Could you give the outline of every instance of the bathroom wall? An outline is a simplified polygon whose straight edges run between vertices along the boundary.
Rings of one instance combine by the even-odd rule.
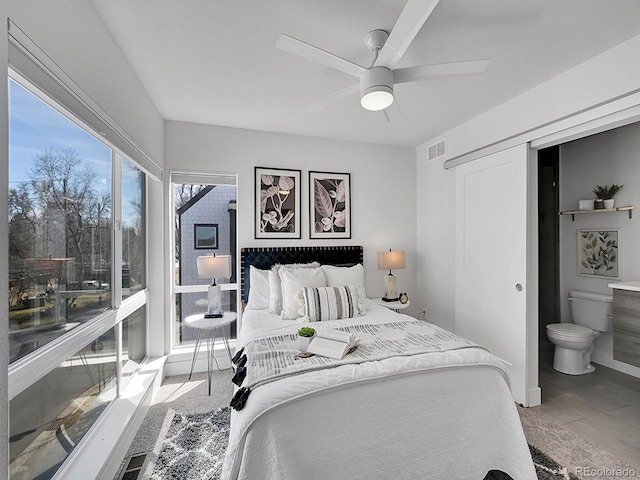
[[[640,211],[635,209],[633,218],[629,219],[628,212],[577,214],[574,222],[569,215],[560,216],[560,292],[561,318],[563,322],[571,321],[570,307],[567,298],[570,290],[582,290],[612,295],[612,289],[607,285],[622,281],[640,281]],[[560,152],[560,210],[578,210],[578,200],[595,198],[592,192],[596,185],[609,185],[613,183],[624,186],[615,197],[616,206],[634,205],[640,209],[640,122],[562,145]],[[620,229],[619,260],[620,278],[597,278],[578,275],[577,253],[578,247],[577,232],[582,229]],[[614,360],[612,354],[612,334],[602,334],[596,341],[592,358],[594,362],[640,377],[640,369]]]

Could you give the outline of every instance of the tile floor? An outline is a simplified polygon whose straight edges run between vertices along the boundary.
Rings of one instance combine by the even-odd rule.
[[[595,364],[596,371],[591,374],[576,376],[567,375],[556,372],[552,367],[553,351],[543,351],[540,356],[539,383],[542,390],[542,404],[534,408],[552,421],[563,426],[640,470],[640,378],[636,378],[606,367]]]

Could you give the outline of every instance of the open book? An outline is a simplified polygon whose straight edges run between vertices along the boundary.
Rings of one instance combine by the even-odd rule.
[[[348,353],[354,349],[359,343],[359,339],[352,333],[329,329],[322,331],[317,331],[314,337],[307,348],[307,352],[337,359],[342,359]]]

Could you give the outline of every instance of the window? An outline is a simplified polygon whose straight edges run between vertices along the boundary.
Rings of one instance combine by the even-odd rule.
[[[116,396],[116,349],[114,329],[112,328],[77,352],[10,401],[10,478],[45,479],[51,478],[57,469],[87,432],[97,417]]]
[[[121,389],[125,388],[128,381],[131,377],[138,369],[142,361],[146,356],[146,308],[142,307],[122,321],[122,355],[121,364],[123,381],[121,385]]]
[[[144,217],[145,207],[145,174],[132,163],[123,158],[122,163],[122,254],[123,261],[122,268],[122,299],[126,298],[146,287],[146,280],[145,243],[146,239]]]
[[[12,478],[47,479],[53,476],[107,407],[126,386],[147,356],[146,270],[147,266],[146,230],[147,174],[112,145],[17,74],[9,80],[9,277],[10,295],[8,309],[10,332],[10,466]]]
[[[210,278],[202,279],[198,278],[197,266],[197,257],[207,255],[232,255],[232,277],[228,279],[215,279],[222,286],[222,309],[228,311],[236,311],[237,292],[235,267],[236,259],[236,209],[237,191],[235,175],[193,176],[172,173],[172,181],[175,222],[174,240],[175,262],[174,280],[175,304],[174,345],[178,346],[193,343],[197,336],[194,330],[184,324],[184,319],[191,314],[207,311],[207,286],[212,282]],[[235,323],[229,333],[229,338],[235,338]],[[201,183],[195,183],[198,179]]]
[[[111,186],[112,152],[108,147],[14,81],[10,81],[9,192],[9,285],[10,363],[23,357],[111,307],[111,265],[112,191]]]

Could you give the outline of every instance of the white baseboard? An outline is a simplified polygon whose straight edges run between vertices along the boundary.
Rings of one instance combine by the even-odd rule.
[[[193,357],[193,347],[178,349],[168,356],[164,369],[165,376],[169,376],[189,374]],[[214,354],[215,362],[213,362],[213,368],[226,369],[231,368],[231,364],[227,353],[222,343],[217,343],[214,349]],[[207,351],[203,347],[199,353],[194,368],[194,372],[207,372]],[[231,353],[233,354],[235,346],[235,340],[230,340]]]
[[[534,387],[536,388],[529,389],[527,397],[528,403],[525,407],[534,407],[540,405],[541,405],[541,388],[539,387]]]

